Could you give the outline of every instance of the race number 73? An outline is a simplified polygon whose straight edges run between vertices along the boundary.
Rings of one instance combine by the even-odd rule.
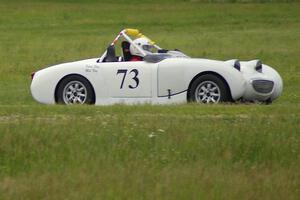
[[[120,85],[120,89],[122,89],[123,88],[124,82],[126,78],[126,76],[132,76],[131,79],[134,80],[135,83],[132,86],[131,84],[127,86],[131,89],[134,89],[138,87],[139,83],[139,79],[138,77],[139,71],[137,69],[133,69],[127,73],[129,71],[126,69],[118,69],[117,74],[117,75],[119,74],[123,74],[122,81]]]

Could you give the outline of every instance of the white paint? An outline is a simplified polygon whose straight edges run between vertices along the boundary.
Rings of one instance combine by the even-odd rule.
[[[97,58],[79,61],[61,64],[46,68],[41,70],[36,73],[32,82],[31,87],[32,96],[39,102],[47,104],[55,104],[54,96],[56,87],[60,80],[64,77],[71,74],[78,74],[88,79],[92,85],[95,91],[97,105],[108,105],[117,103],[132,104],[146,103],[155,104],[183,103],[187,101],[187,91],[192,79],[200,73],[207,72],[213,72],[218,74],[224,78],[228,84],[231,92],[232,98],[236,100],[242,97],[246,100],[265,100],[269,98],[273,100],[279,97],[282,92],[282,80],[279,74],[272,68],[264,64],[262,73],[256,72],[253,66],[253,62],[241,62],[241,72],[236,69],[228,62],[203,59],[181,58],[169,58],[157,63],[148,63],[144,61],[134,62],[125,62],[97,63]],[[274,81],[275,85],[273,91],[268,94],[262,94],[255,92],[250,82],[257,79]],[[134,77],[134,73],[128,73],[133,69],[138,69],[139,86],[134,89],[130,89],[128,85],[135,85]],[[127,74],[123,84],[123,88],[120,89],[121,80],[124,74],[117,74],[118,69],[127,69]],[[172,97],[168,98],[168,90],[170,89]]]

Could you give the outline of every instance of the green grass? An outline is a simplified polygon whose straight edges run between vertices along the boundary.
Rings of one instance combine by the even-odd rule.
[[[298,3],[247,4],[204,4],[197,1],[173,1],[177,3],[159,2],[129,3],[124,0],[116,2],[111,1],[82,3],[78,1],[36,1],[0,2],[0,199],[297,199],[300,195],[300,68],[300,7]],[[112,106],[52,106],[40,105],[32,99],[29,89],[31,72],[52,64],[98,56],[102,53],[118,31],[126,27],[138,28],[162,46],[170,49],[179,48],[191,56],[225,60],[235,58],[246,60],[259,58],[279,71],[284,81],[284,94],[271,105],[242,104],[224,105],[198,105],[194,104],[162,106],[141,105],[131,106],[118,105]]]

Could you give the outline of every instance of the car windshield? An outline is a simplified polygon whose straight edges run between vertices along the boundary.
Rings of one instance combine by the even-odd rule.
[[[154,54],[155,49],[153,45],[144,45],[143,44],[142,49],[149,52],[153,52]]]
[[[168,51],[165,53],[157,53],[147,54],[144,58],[145,61],[147,62],[156,63],[168,58],[189,58],[188,56],[179,51]]]

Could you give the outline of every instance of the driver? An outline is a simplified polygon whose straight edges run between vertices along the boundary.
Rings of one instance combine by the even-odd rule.
[[[154,47],[148,39],[144,38],[138,38],[133,41],[133,43],[140,47],[146,54],[151,53]],[[142,61],[143,59],[143,55],[135,46],[131,44],[130,47],[130,52],[132,56],[133,57],[129,60],[132,61]]]

